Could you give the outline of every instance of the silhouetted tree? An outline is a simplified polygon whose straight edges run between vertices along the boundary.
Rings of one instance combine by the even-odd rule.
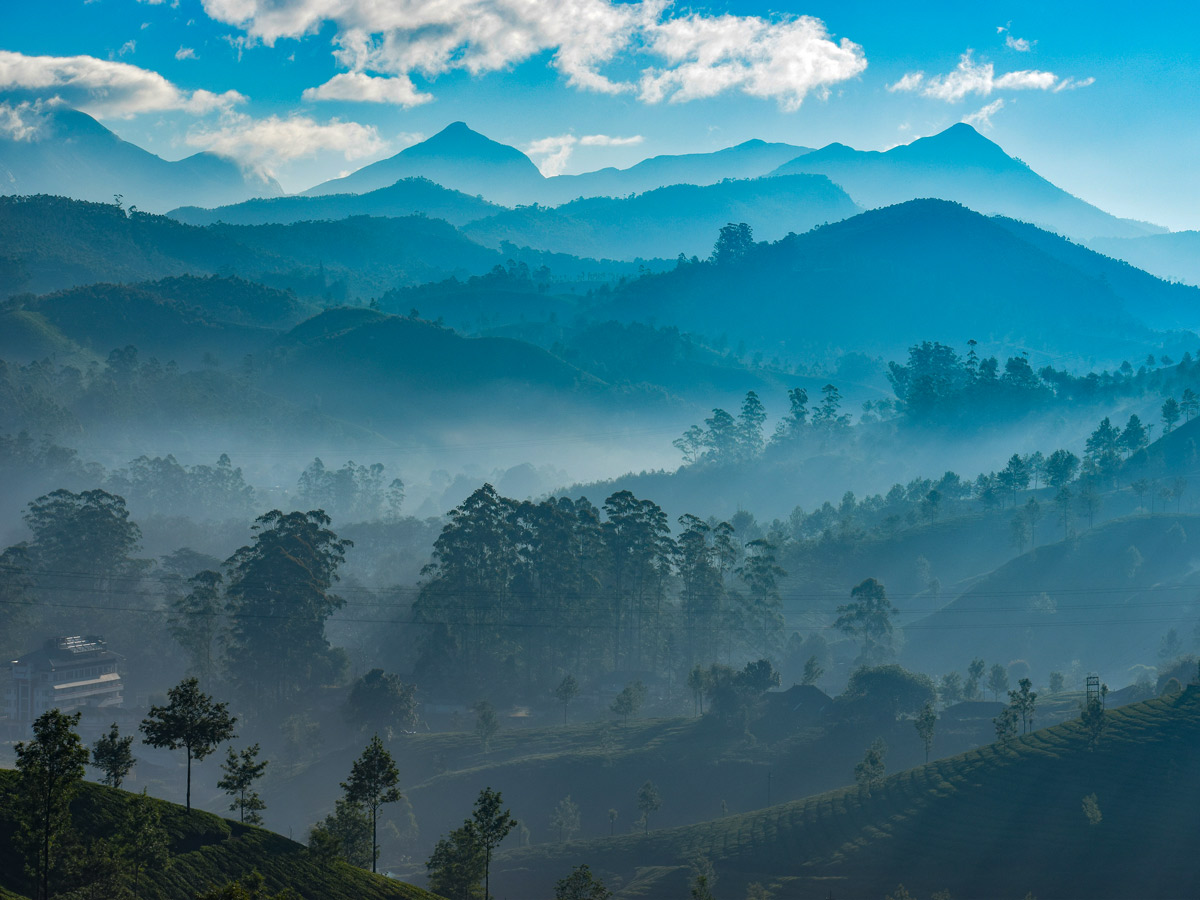
[[[573,675],[567,673],[554,690],[554,696],[562,706],[563,710],[563,721],[565,726],[567,720],[567,709],[572,700],[579,694],[579,687],[578,682]]]
[[[928,763],[936,728],[937,716],[931,703],[926,703],[914,721],[914,725],[923,743],[925,751],[925,761]]]
[[[648,833],[650,816],[661,808],[662,800],[660,793],[652,781],[647,780],[638,791],[637,798],[637,808],[642,813],[641,817],[644,828],[644,833]]]
[[[880,662],[892,654],[892,629],[891,617],[898,611],[887,598],[884,585],[873,578],[868,578],[851,590],[851,603],[837,606],[838,617],[833,626],[849,637],[860,640],[862,649],[858,660],[863,663]]]
[[[752,227],[745,223],[728,223],[720,229],[712,254],[712,261],[719,265],[726,265],[743,259],[754,245]]]
[[[378,814],[383,805],[398,802],[403,797],[397,787],[399,772],[391,755],[377,733],[372,738],[358,759],[353,763],[351,774],[347,782],[341,784],[347,800],[363,808],[369,816],[371,828],[371,870],[375,872],[378,858],[377,829]]]
[[[196,677],[188,677],[168,691],[168,704],[164,706],[153,706],[139,727],[144,734],[144,743],[156,747],[174,750],[185,749],[187,759],[186,808],[190,812],[190,785],[192,759],[200,761],[209,755],[222,743],[235,737],[234,728],[237,719],[228,713],[226,703],[216,702],[211,696],[200,692]]]
[[[133,736],[121,737],[118,726],[115,721],[106,735],[102,735],[92,746],[92,765],[103,773],[102,782],[114,788],[120,788],[122,782],[135,763],[131,750]]]
[[[226,761],[220,766],[226,775],[218,781],[217,787],[233,798],[229,809],[239,811],[239,822],[258,825],[262,823],[261,811],[267,807],[257,792],[252,789],[254,784],[264,773],[268,765],[268,760],[257,760],[261,745],[257,743],[243,749],[239,755],[231,745],[228,749]]]

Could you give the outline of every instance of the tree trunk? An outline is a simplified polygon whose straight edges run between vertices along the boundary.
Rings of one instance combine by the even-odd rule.
[[[186,747],[187,763],[186,792],[186,811],[190,813],[190,786],[191,764],[192,756],[190,747]]]

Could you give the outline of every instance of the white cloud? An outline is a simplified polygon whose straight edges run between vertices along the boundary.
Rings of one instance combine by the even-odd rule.
[[[249,40],[267,43],[317,33],[327,21],[334,24],[334,55],[355,79],[309,89],[313,97],[338,91],[375,94],[367,73],[406,79],[417,73],[429,79],[456,69],[476,74],[504,70],[545,52],[570,87],[605,93],[636,93],[644,102],[685,101],[737,90],[751,96],[777,99],[785,109],[796,109],[810,92],[827,97],[830,86],[860,74],[867,64],[861,47],[846,39],[833,41],[820,20],[805,16],[762,17],[688,13],[668,18],[669,0],[559,0],[553,4],[523,0],[202,0],[206,12],[216,20],[242,29]],[[377,91],[384,101],[408,105],[423,96],[408,82]],[[602,70],[613,62],[635,67],[634,78],[616,78]]]
[[[194,49],[181,46],[174,55],[176,60],[196,59],[197,57]]]
[[[975,63],[970,50],[962,55],[956,69],[948,74],[928,77],[919,72],[909,73],[887,89],[894,91],[920,91],[924,96],[949,102],[959,102],[972,93],[985,98],[997,90],[1060,90],[1092,83],[1092,78],[1077,83],[1072,79],[1061,79],[1052,72],[1037,70],[1020,70],[996,76],[993,63]]]
[[[225,116],[218,126],[194,126],[184,139],[189,146],[209,150],[236,160],[246,167],[267,174],[274,174],[274,166],[325,152],[338,153],[347,160],[355,160],[378,154],[388,147],[375,128],[334,118],[325,123],[320,123],[307,116],[269,117],[260,120],[240,113],[232,113]]]
[[[565,134],[535,140],[524,147],[525,152],[532,158],[544,176],[551,177],[562,173],[576,146],[600,146],[611,147],[632,146],[642,143],[645,137],[637,135],[623,137],[600,134],[587,135],[579,137],[569,134]]]
[[[394,104],[407,108],[429,102],[433,99],[432,95],[419,92],[408,76],[377,77],[357,72],[340,73],[318,87],[305,89],[302,96],[305,101],[342,100]]]
[[[0,50],[0,91],[27,95],[33,99],[59,99],[71,106],[102,117],[129,117],[140,113],[179,110],[199,115],[218,109],[227,109],[246,100],[244,96],[232,90],[219,94],[204,90],[184,91],[158,73],[129,64],[86,56],[63,57],[29,56],[16,52]]]
[[[136,50],[136,40],[130,39],[125,42],[119,49],[116,55],[122,57],[128,54],[134,53]]]
[[[1095,77],[1089,77],[1078,80],[1071,78],[1064,79],[1053,88],[1055,93],[1067,90],[1073,90],[1089,86],[1095,83]]]
[[[0,102],[0,136],[11,140],[31,142],[40,138],[47,120],[43,110],[45,105],[42,101],[25,101],[18,103],[10,103]]]
[[[978,129],[989,130],[993,125],[991,117],[1001,110],[1006,105],[1004,99],[1000,98],[990,103],[973,113],[964,116],[961,121]]]
[[[650,51],[664,58],[670,67],[663,69],[647,68],[640,81],[640,98],[651,103],[666,99],[676,102],[714,96],[734,88],[751,96],[777,99],[784,110],[797,110],[810,91],[826,98],[830,85],[855,77],[867,67],[862,48],[846,39],[834,43],[820,20],[804,16],[789,21],[727,15],[709,17],[692,14],[658,23],[648,29]]]
[[[1007,47],[1018,52],[1030,52],[1034,43],[1024,38],[1014,38],[1011,34],[1007,34],[1005,42]]]
[[[920,71],[906,73],[901,79],[885,88],[890,92],[911,92],[916,90],[920,86],[924,79],[924,72]]]
[[[617,147],[626,146],[632,146],[640,144],[644,141],[643,135],[635,135],[624,137],[612,136],[600,134],[582,136],[579,140],[580,146],[613,146]]]

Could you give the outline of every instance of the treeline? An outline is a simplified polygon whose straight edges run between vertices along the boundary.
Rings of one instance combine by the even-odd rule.
[[[620,490],[597,507],[585,499],[558,498],[537,503],[512,501],[485,484],[449,514],[413,608],[413,623],[425,626],[414,673],[421,684],[463,690],[485,684],[551,686],[566,672],[589,678],[613,671],[676,679],[699,662],[770,655],[778,650],[785,633],[778,582],[786,574],[776,563],[774,546],[763,538],[740,544],[730,524],[683,515],[673,538],[667,514],[654,503]]]

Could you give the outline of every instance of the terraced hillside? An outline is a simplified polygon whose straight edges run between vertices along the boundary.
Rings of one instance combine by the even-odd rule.
[[[902,883],[916,898],[947,889],[954,898],[1038,897],[1143,898],[1192,896],[1200,879],[1200,857],[1189,851],[1200,793],[1200,769],[1194,747],[1200,735],[1200,688],[1191,685],[1184,693],[1108,711],[1106,730],[1095,751],[1078,721],[1043,729],[1005,744],[995,744],[894,775],[869,794],[854,787],[700,825],[505,853],[493,864],[492,883],[500,896],[549,897],[555,877],[585,862],[624,898],[686,896],[690,860],[707,856],[716,870],[718,896],[742,896],[750,883],[759,882],[783,898],[881,898]],[[1084,811],[1084,798],[1094,794],[1100,820],[1093,824]]]
[[[266,888],[272,893],[290,889],[305,900],[433,900],[433,895],[413,886],[381,877],[342,863],[319,865],[302,845],[274,833],[194,810],[189,814],[181,806],[157,800],[170,841],[171,863],[165,870],[142,872],[139,890],[141,900],[186,900],[210,886],[222,884],[256,871],[263,875]],[[128,793],[88,782],[72,804],[72,820],[83,841],[112,835]],[[24,900],[32,889],[23,876],[23,865],[14,845],[15,826],[10,804],[0,799],[0,900]],[[16,773],[0,770],[0,798],[6,798],[16,785]]]

